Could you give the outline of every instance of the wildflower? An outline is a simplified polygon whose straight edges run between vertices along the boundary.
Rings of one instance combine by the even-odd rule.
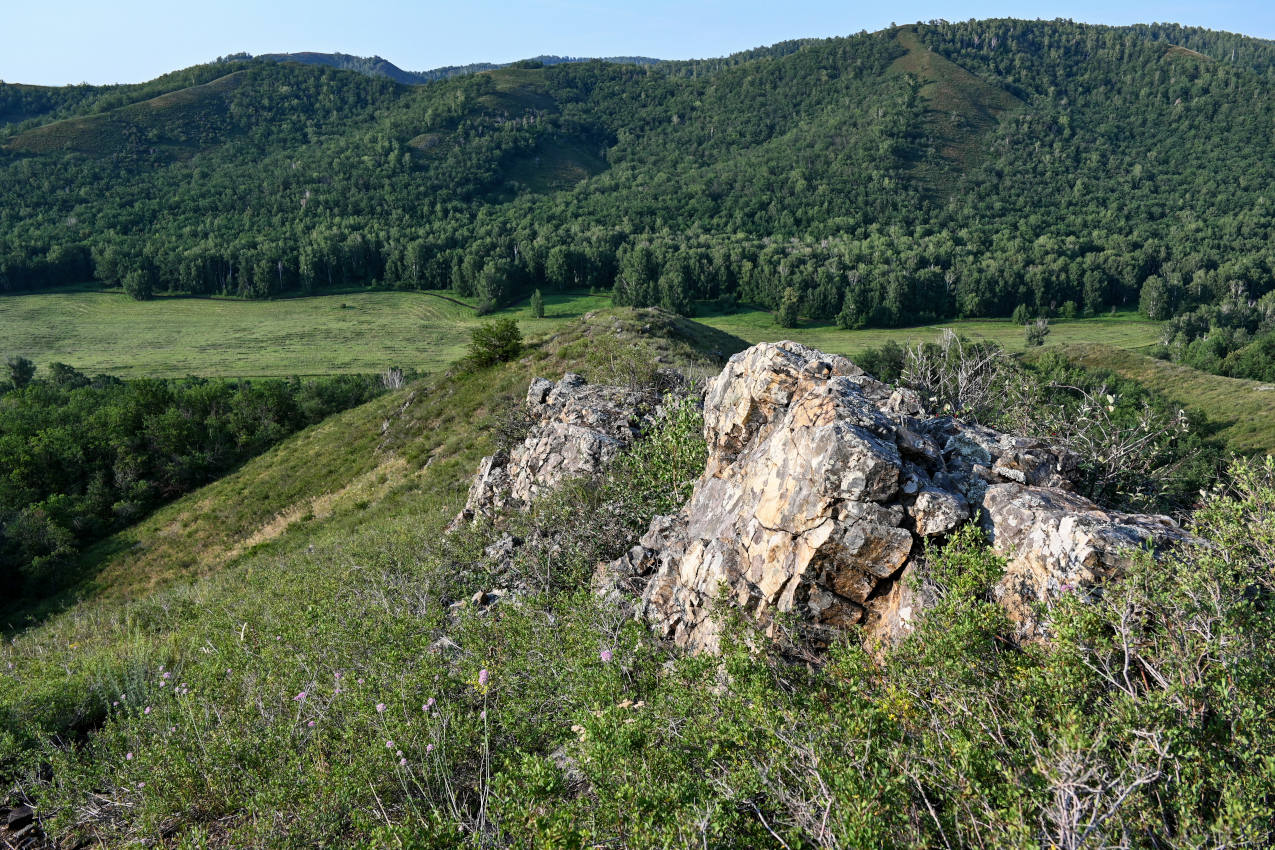
[[[113,701],[112,704],[113,707],[117,707],[119,703],[117,702],[119,701]]]
[[[360,677],[360,678],[357,679],[357,683],[360,684],[360,685],[364,683],[364,679]]]
[[[385,743],[386,748],[390,749],[394,748],[394,742],[391,740],[387,740]]]
[[[428,753],[433,751],[434,747],[435,746],[431,743],[426,745],[425,751]]]
[[[136,788],[141,789],[145,787],[145,782],[138,782]]]
[[[127,752],[125,756],[126,761],[127,760],[132,760],[134,756],[135,755],[131,752]]]
[[[170,679],[171,677],[171,672],[164,672],[162,678],[166,680]]]
[[[600,654],[600,658],[601,662],[606,663],[610,663],[613,657],[612,652],[608,649],[603,649]]]
[[[486,687],[489,678],[488,669],[484,668],[479,671],[478,678],[478,684],[482,687]]]
[[[294,701],[304,701],[307,696],[307,692],[303,690],[291,699]]]
[[[149,715],[151,712],[151,708],[152,707],[149,706],[145,707],[144,712],[145,715]]]
[[[432,708],[433,708],[436,702],[434,697],[430,697],[427,701],[422,707],[422,711],[428,712]]]
[[[385,711],[386,705],[383,703],[378,703],[375,707],[377,712],[382,713]]]
[[[309,728],[313,728],[315,726],[315,722],[314,720],[310,720],[307,725]]]
[[[480,718],[486,720],[487,716],[487,712],[484,708],[480,713]]]
[[[407,762],[406,758],[400,758],[399,762],[400,766],[406,766]]]
[[[400,758],[404,756],[403,752],[400,750],[396,750],[396,756],[400,757]]]

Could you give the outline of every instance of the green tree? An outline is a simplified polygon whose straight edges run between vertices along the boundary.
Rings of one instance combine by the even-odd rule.
[[[533,293],[530,300],[530,305],[533,317],[542,319],[545,315],[545,309],[543,297],[540,290],[536,289]]]
[[[1015,325],[1027,325],[1031,319],[1031,313],[1026,304],[1020,304],[1014,309],[1011,320]]]
[[[479,366],[486,366],[509,361],[516,357],[522,350],[522,335],[515,320],[506,318],[485,323],[472,330],[469,351],[469,358]]]
[[[1047,318],[1041,317],[1032,322],[1025,325],[1025,338],[1027,345],[1035,347],[1042,346],[1050,331]]]
[[[1147,318],[1158,321],[1168,319],[1171,314],[1171,304],[1168,287],[1160,276],[1152,276],[1147,278],[1141,289],[1139,301],[1139,309]]]
[[[24,357],[18,356],[10,356],[7,361],[8,378],[14,387],[20,389],[28,385],[34,376],[37,367],[32,361]]]
[[[781,327],[792,328],[797,326],[799,318],[800,295],[794,287],[788,287],[784,290],[776,316],[776,321]]]

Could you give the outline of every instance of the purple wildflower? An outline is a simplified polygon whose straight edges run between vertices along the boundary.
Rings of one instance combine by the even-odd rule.
[[[600,654],[600,660],[604,663],[608,663],[612,661],[613,656],[612,652],[608,649],[603,649]]]
[[[291,699],[294,701],[304,701],[307,696],[307,692],[303,690]]]
[[[125,756],[126,761],[127,760],[132,760],[134,756],[135,755],[131,752],[127,752]]]
[[[375,707],[377,712],[382,713],[385,711],[386,705],[383,703],[378,703]]]
[[[480,686],[484,687],[488,684],[489,674],[487,669],[484,668],[479,671],[478,678],[478,682]]]

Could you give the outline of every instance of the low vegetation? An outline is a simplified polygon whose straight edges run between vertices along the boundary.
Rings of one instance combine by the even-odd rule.
[[[411,405],[434,463],[423,463],[411,441],[396,445],[419,469],[414,482],[343,516],[300,525],[202,580],[181,580],[135,601],[88,602],[15,636],[1,651],[0,770],[20,795],[38,805],[42,825],[59,838],[182,845],[579,846],[914,846],[1263,845],[1273,840],[1275,778],[1267,745],[1275,736],[1271,579],[1275,465],[1241,463],[1200,498],[1191,525],[1206,543],[1156,565],[1145,559],[1097,597],[1063,596],[1050,613],[1057,640],[1021,647],[990,591],[1003,566],[972,530],[929,552],[919,579],[936,602],[901,646],[867,652],[850,633],[821,666],[796,666],[766,652],[739,620],[721,658],[681,656],[586,587],[596,560],[621,552],[650,515],[676,506],[702,468],[704,448],[695,405],[672,401],[659,425],[599,481],[571,484],[527,514],[441,536],[487,439],[471,422],[493,430],[533,373],[571,367],[596,380],[650,380],[655,355],[706,371],[720,342],[662,315],[600,314],[554,339],[532,340],[523,358],[418,386]],[[510,532],[527,541],[509,565],[483,553]],[[499,582],[528,588],[517,598],[493,596]]]

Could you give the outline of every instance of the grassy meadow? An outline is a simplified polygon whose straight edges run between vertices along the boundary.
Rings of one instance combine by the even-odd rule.
[[[1087,367],[1111,370],[1183,405],[1201,410],[1219,427],[1218,435],[1234,451],[1244,453],[1275,454],[1275,386],[1259,382],[1218,376],[1199,371],[1184,365],[1160,360],[1110,345],[1089,344],[1066,347],[1064,351],[1071,359]]]
[[[434,373],[463,356],[472,328],[483,321],[472,308],[449,300],[450,294],[412,291],[358,291],[265,301],[215,298],[165,297],[139,303],[118,292],[88,290],[0,296],[0,356],[24,355],[42,366],[57,360],[89,373],[105,372],[123,377],[268,376],[377,372],[393,365]],[[1024,349],[1023,329],[1007,320],[966,320],[900,329],[841,330],[831,323],[804,322],[791,330],[778,326],[768,311],[746,308],[727,314],[708,312],[696,320],[752,343],[790,338],[829,352],[853,355],[892,339],[902,342],[934,339],[946,326],[973,338],[995,340],[1011,350]],[[1088,319],[1053,322],[1048,344],[1098,343],[1137,351],[1156,342],[1159,324],[1139,319],[1133,312]],[[526,337],[553,332],[586,312],[610,307],[610,296],[581,293],[546,293],[546,318],[534,320],[526,300],[493,315],[517,318]]]
[[[782,339],[790,339],[829,352],[852,357],[868,349],[878,347],[890,340],[903,344],[935,340],[947,327],[971,339],[994,341],[1011,351],[1024,351],[1026,346],[1023,328],[1006,319],[955,320],[928,325],[890,329],[842,330],[832,323],[803,321],[796,328],[783,328],[777,325],[769,311],[742,309],[731,313],[711,312],[695,316],[697,321],[754,343]],[[1076,343],[1101,343],[1118,349],[1137,350],[1150,347],[1158,341],[1160,323],[1143,319],[1135,312],[1129,311],[1093,318],[1069,320],[1052,319],[1046,347]]]

